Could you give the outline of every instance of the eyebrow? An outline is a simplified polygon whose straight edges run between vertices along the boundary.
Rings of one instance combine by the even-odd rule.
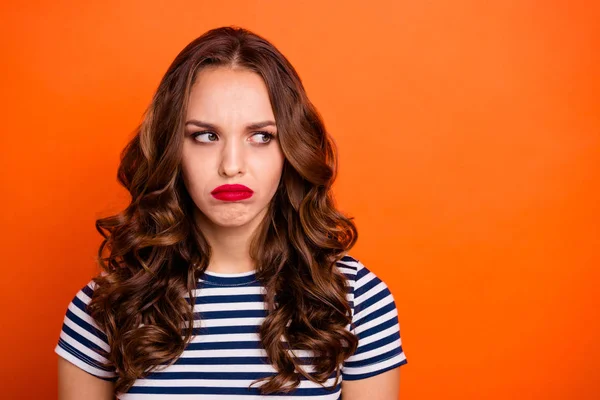
[[[186,121],[185,125],[193,125],[198,127],[203,128],[218,130],[218,126],[217,125],[202,121],[193,119]],[[264,121],[257,122],[246,125],[246,129],[249,130],[260,129],[268,126],[272,126],[276,127],[275,122],[270,120],[266,120]]]

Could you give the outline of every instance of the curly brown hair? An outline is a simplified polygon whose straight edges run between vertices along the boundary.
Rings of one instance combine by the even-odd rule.
[[[356,351],[359,339],[345,327],[352,322],[351,309],[347,299],[347,278],[335,265],[357,241],[357,230],[353,220],[336,209],[331,191],[338,165],[335,142],[326,132],[322,119],[308,98],[299,76],[288,60],[266,39],[243,28],[223,27],[210,30],[190,43],[179,53],[166,72],[134,136],[121,153],[118,180],[131,194],[131,203],[118,214],[96,220],[96,228],[104,238],[98,252],[98,260],[103,272],[93,279],[97,286],[88,310],[107,336],[111,351],[105,355],[118,374],[115,392],[127,392],[134,382],[162,365],[170,365],[180,356],[193,336],[194,303],[197,278],[206,270],[211,254],[210,246],[193,219],[194,204],[182,181],[181,162],[185,112],[191,88],[200,69],[206,66],[230,66],[247,69],[260,75],[267,86],[285,160],[278,189],[269,205],[267,214],[252,238],[250,256],[255,263],[257,277],[266,290],[265,300],[267,315],[259,331],[260,341],[278,374],[252,382],[266,381],[260,388],[261,394],[290,392],[300,384],[300,375],[322,385],[336,370],[335,388],[339,383],[341,363]],[[313,351],[314,373],[307,373],[287,348]]]

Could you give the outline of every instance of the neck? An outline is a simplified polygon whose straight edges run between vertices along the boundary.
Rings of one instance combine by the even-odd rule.
[[[218,226],[214,224],[200,212],[196,212],[196,221],[211,248],[211,257],[206,270],[217,273],[240,273],[252,271],[256,268],[254,261],[250,257],[250,242],[254,233],[260,224],[264,216],[264,211],[258,215],[246,224],[240,226],[228,227]]]

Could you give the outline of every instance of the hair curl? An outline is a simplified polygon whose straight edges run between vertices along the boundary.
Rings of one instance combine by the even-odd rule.
[[[191,88],[200,69],[210,65],[249,69],[260,75],[267,86],[285,159],[281,179],[266,216],[252,238],[250,255],[256,264],[257,277],[266,290],[267,315],[259,331],[260,341],[278,374],[252,382],[266,381],[260,388],[260,393],[290,392],[300,384],[300,375],[321,385],[336,371],[335,387],[340,376],[339,364],[357,350],[358,338],[345,328],[351,321],[351,311],[347,298],[346,277],[334,266],[357,241],[357,230],[352,220],[336,209],[331,191],[338,165],[334,142],[325,130],[322,119],[308,98],[300,78],[288,60],[267,40],[245,29],[234,27],[222,27],[207,32],[190,43],[179,53],[166,72],[134,136],[121,153],[117,179],[131,193],[131,202],[121,213],[96,220],[96,228],[104,238],[98,252],[98,260],[103,272],[93,279],[97,285],[88,310],[106,334],[111,350],[106,355],[110,365],[118,370],[115,392],[126,392],[135,381],[162,365],[170,365],[179,357],[193,336],[194,296],[198,277],[206,268],[211,255],[210,246],[193,219],[194,204],[184,186],[180,168],[184,118]],[[313,350],[314,373],[307,373],[287,348]]]

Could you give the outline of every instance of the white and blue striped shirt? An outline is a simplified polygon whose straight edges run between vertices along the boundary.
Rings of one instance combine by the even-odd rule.
[[[209,399],[214,400],[294,397],[308,400],[341,399],[341,382],[332,390],[335,379],[335,370],[323,387],[301,376],[300,386],[288,394],[260,395],[258,388],[262,383],[248,387],[256,379],[276,374],[274,367],[268,363],[265,351],[259,342],[258,329],[266,315],[263,298],[264,288],[257,280],[254,272],[227,274],[205,272],[200,278],[195,292],[196,302],[194,311],[201,315],[202,321],[196,321],[195,335],[175,363],[136,381],[127,393],[121,394],[119,399],[126,400],[167,399]],[[348,300],[351,305],[356,334],[360,341],[355,353],[342,363],[342,380],[358,380],[379,374],[407,363],[402,349],[396,304],[386,284],[359,261],[346,255],[337,265],[348,280]],[[92,281],[80,290],[69,305],[55,351],[59,355],[94,376],[108,380],[116,380],[116,371],[102,367],[106,359],[100,355],[100,349],[111,351],[105,337],[86,310],[86,306],[92,298],[95,283]],[[293,354],[302,359],[312,356],[308,350],[294,350]],[[302,364],[307,372],[312,372],[311,363]]]

